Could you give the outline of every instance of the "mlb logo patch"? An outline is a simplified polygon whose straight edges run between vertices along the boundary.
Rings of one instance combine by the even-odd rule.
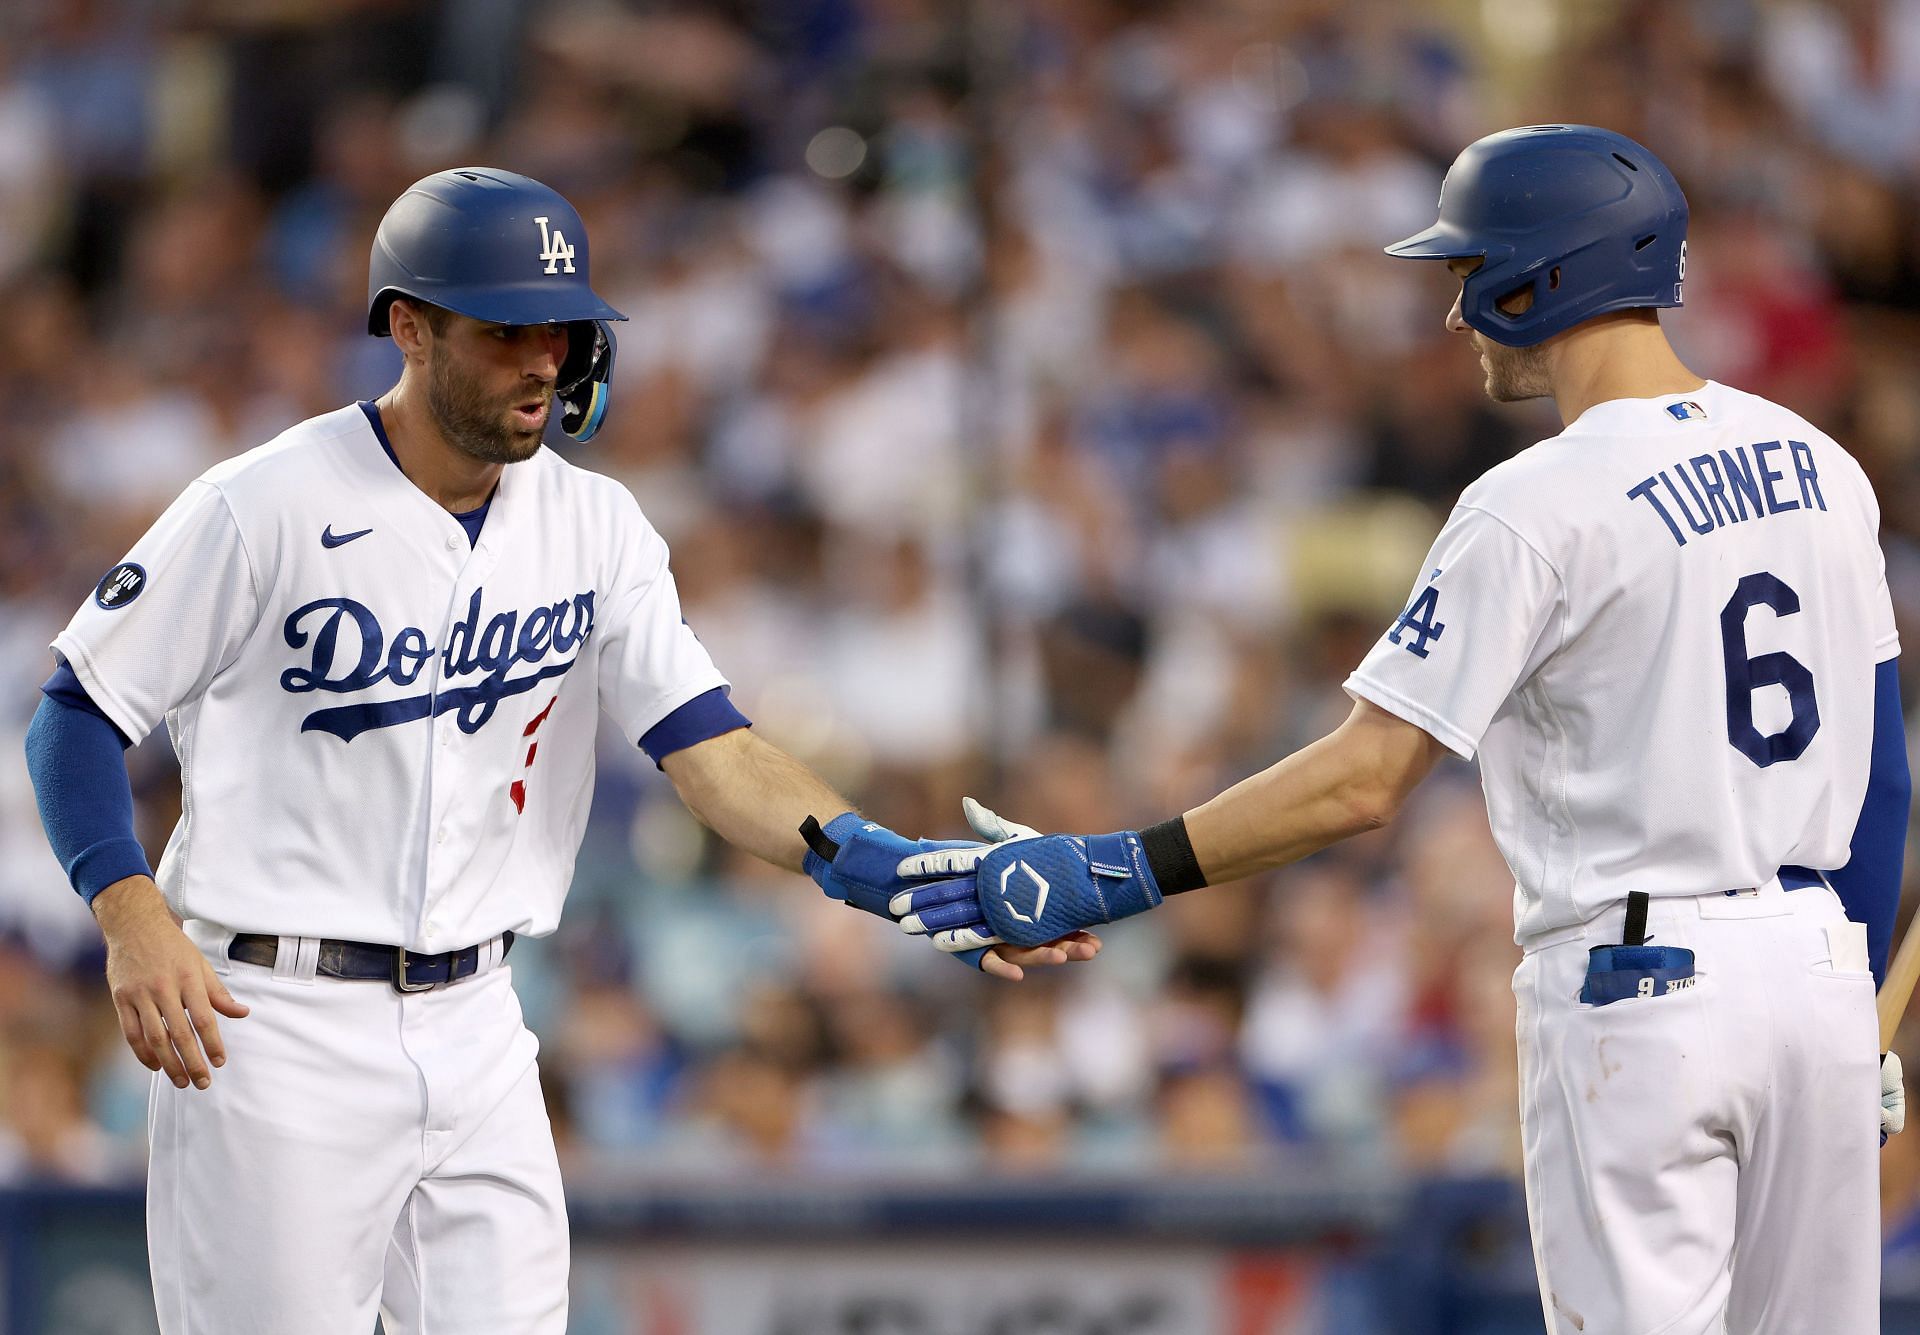
[[[1682,421],[1693,419],[1704,419],[1707,415],[1703,407],[1694,401],[1680,401],[1666,406],[1666,411],[1677,420]]]

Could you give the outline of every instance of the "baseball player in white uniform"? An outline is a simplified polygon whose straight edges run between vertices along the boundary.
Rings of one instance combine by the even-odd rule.
[[[312,419],[201,476],[105,578],[54,644],[59,663],[28,736],[28,758],[50,840],[104,928],[112,995],[129,1046],[153,1070],[148,1235],[160,1328],[172,1335],[334,1335],[371,1330],[378,1312],[391,1335],[564,1331],[568,1246],[562,1187],[528,1033],[504,967],[515,937],[555,929],[589,808],[596,718],[603,709],[661,765],[691,809],[723,837],[779,865],[808,870],[831,896],[884,914],[899,859],[923,846],[864,821],[808,770],[749,731],[720,674],[682,618],[664,543],[624,489],[541,446],[555,404],[569,436],[590,437],[603,415],[617,313],[591,291],[583,224],[563,197],[526,176],[476,167],[429,176],[395,201],[372,247],[369,332],[393,336],[406,368],[389,394]],[[182,764],[183,813],[154,878],[134,836],[122,748],[165,720]],[[1010,948],[970,958],[1000,976],[1094,952],[1084,937],[1033,953]]]
[[[970,819],[997,847],[916,855],[901,871],[975,876],[900,895],[905,924],[955,947],[1043,939],[1154,907],[1166,895],[1273,867],[1385,822],[1444,752],[1479,761],[1493,832],[1513,872],[1525,1176],[1543,1309],[1555,1335],[1857,1335],[1878,1330],[1878,1145],[1905,1120],[1897,1059],[1878,1053],[1874,999],[1898,897],[1910,791],[1895,669],[1898,648],[1868,480],[1842,447],[1790,410],[1692,374],[1668,346],[1654,309],[1682,301],[1687,207],[1673,176],[1640,144],[1591,126],[1507,130],[1467,147],[1445,179],[1437,225],[1388,253],[1446,261],[1462,285],[1447,328],[1471,335],[1494,399],[1553,398],[1567,428],[1490,471],[1463,494],[1415,580],[1407,607],[1346,682],[1356,707],[1339,730],[1181,817],[1150,828],[1087,838],[1035,835],[972,805]]]

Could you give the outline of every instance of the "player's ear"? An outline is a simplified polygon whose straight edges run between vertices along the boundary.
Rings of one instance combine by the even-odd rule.
[[[433,330],[425,312],[420,306],[405,298],[396,298],[391,303],[388,313],[390,334],[403,356],[408,358],[426,353]]]

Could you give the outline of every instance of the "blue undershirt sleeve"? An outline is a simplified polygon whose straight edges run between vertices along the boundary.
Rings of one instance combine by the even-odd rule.
[[[647,731],[639,741],[640,748],[658,765],[669,754],[731,731],[751,726],[751,722],[729,700],[727,687],[717,687],[693,698],[680,706]]]
[[[122,749],[132,746],[131,741],[94,701],[67,662],[62,658],[56,671],[41,688],[45,695],[63,703],[94,715],[112,727]]]
[[[71,702],[68,691],[53,692],[61,674],[56,673],[29,727],[25,743],[26,760],[46,834],[74,889],[90,904],[99,891],[131,875],[152,875],[150,864],[134,832],[132,794],[124,756],[126,740],[80,689],[83,705]]]
[[[1911,801],[1911,784],[1896,658],[1878,664],[1875,676],[1874,726],[1868,786],[1845,867],[1827,873],[1827,879],[1843,903],[1850,918],[1867,926],[1870,964],[1877,987],[1883,981],[1900,897]]]

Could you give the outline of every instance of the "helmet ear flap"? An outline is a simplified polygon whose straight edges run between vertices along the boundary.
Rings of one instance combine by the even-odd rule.
[[[616,346],[612,331],[606,320],[577,321],[569,325],[569,350],[560,370],[555,396],[560,405],[562,430],[571,439],[583,443],[591,439],[602,425],[608,403],[610,379]]]
[[[1558,290],[1561,283],[1562,266],[1554,265],[1544,274],[1537,272],[1520,282],[1512,284],[1492,298],[1492,307],[1502,315],[1515,320],[1523,317],[1548,294]]]
[[[1490,263],[1466,277],[1462,288],[1462,314],[1469,326],[1503,346],[1531,346],[1547,337],[1536,332],[1536,327],[1552,317],[1552,304],[1563,283],[1563,266],[1557,263],[1546,269],[1535,267],[1522,274],[1513,273],[1515,266],[1509,259],[1496,267]]]

